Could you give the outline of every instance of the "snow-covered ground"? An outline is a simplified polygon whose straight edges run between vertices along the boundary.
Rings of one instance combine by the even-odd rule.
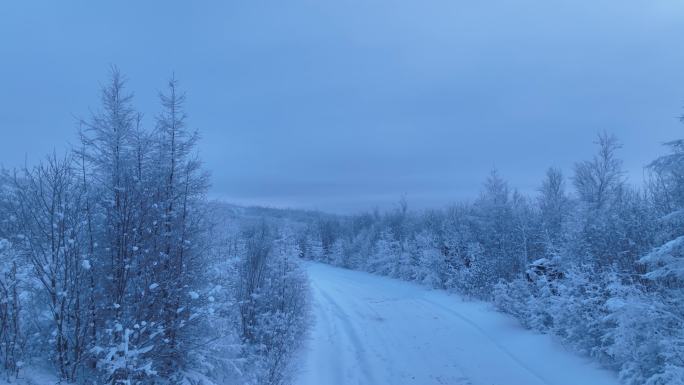
[[[20,371],[18,378],[11,377],[9,380],[4,372],[0,378],[0,385],[48,385],[67,384],[64,382],[60,382],[54,372],[54,369],[47,367],[31,367]]]
[[[313,290],[316,321],[296,385],[432,385],[537,385],[609,385],[618,383],[616,376],[611,372],[598,368],[587,360],[568,352],[550,337],[525,330],[509,317],[493,310],[490,305],[480,302],[465,301],[457,296],[405,282],[325,265],[313,263],[307,266]]]

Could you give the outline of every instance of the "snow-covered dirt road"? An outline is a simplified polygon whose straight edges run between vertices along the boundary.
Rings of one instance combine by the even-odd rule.
[[[550,337],[525,330],[512,319],[491,309],[486,303],[465,301],[454,295],[427,289],[414,284],[319,264],[309,264],[308,269],[313,290],[314,311],[316,319],[296,385],[459,385],[463,384],[480,385],[610,385],[619,383],[613,373],[599,369],[586,360],[568,352]]]

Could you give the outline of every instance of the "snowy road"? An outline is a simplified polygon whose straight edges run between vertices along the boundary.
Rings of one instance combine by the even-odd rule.
[[[417,285],[363,273],[317,264],[309,264],[308,269],[313,289],[316,323],[313,329],[297,385],[429,385],[433,384],[446,385],[610,385],[619,383],[612,373],[598,369],[586,360],[567,352],[549,337],[525,330],[508,317],[492,310],[487,304],[463,301],[456,296],[437,291],[431,291]]]

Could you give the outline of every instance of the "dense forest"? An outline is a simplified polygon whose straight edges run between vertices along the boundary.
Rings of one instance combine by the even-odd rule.
[[[621,146],[615,136],[601,132],[596,139],[597,150],[594,158],[576,163],[568,179],[560,169],[550,168],[532,197],[514,190],[495,170],[487,177],[479,197],[473,201],[456,204],[441,210],[409,211],[406,199],[401,199],[394,210],[384,213],[376,211],[352,216],[323,216],[312,222],[298,237],[300,255],[304,258],[422,283],[434,288],[451,290],[472,298],[491,301],[502,311],[511,314],[527,327],[558,336],[568,346],[618,371],[624,384],[684,384],[684,204],[684,140],[666,143],[668,152],[648,165],[646,182],[641,187],[628,184],[619,156]]]

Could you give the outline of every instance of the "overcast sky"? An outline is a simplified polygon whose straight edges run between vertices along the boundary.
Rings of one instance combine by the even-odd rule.
[[[517,189],[534,193],[547,166],[558,166],[571,175],[573,162],[591,157],[595,133],[604,129],[616,134],[625,145],[621,153],[631,180],[639,183],[645,165],[662,151],[661,142],[684,136],[684,126],[677,120],[684,104],[684,3],[679,0],[561,0],[400,0],[86,1],[21,1],[0,2],[0,163],[11,167],[36,160],[54,149],[61,151],[75,139],[76,118],[98,108],[100,85],[106,81],[109,66],[114,63],[126,74],[138,108],[145,113],[148,126],[158,110],[156,95],[173,71],[187,92],[189,123],[202,133],[201,154],[213,176],[212,196],[238,203],[310,208],[346,212],[390,205],[403,193],[414,208],[433,207],[476,196],[487,173],[494,167]]]

